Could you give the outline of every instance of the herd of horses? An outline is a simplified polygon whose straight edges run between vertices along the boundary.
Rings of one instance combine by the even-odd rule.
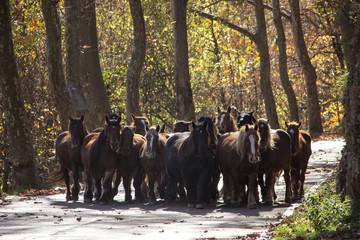
[[[286,123],[286,131],[279,129],[273,130],[266,119],[255,119],[252,112],[239,113],[231,107],[224,111],[218,110],[218,118],[202,117],[196,122],[180,121],[176,122],[172,133],[165,132],[160,126],[150,128],[150,123],[146,116],[133,116],[133,123],[128,126],[121,125],[121,115],[111,114],[105,117],[105,125],[88,134],[83,117],[70,119],[69,130],[60,134],[56,141],[56,158],[62,168],[55,174],[57,180],[64,179],[66,186],[66,201],[77,201],[80,189],[79,176],[82,171],[85,185],[84,194],[84,202],[96,201],[101,204],[107,204],[117,195],[121,180],[125,191],[125,202],[129,203],[133,200],[131,190],[131,182],[135,190],[135,201],[140,202],[147,201],[152,204],[156,203],[158,197],[170,203],[178,198],[185,200],[187,207],[203,208],[203,204],[222,198],[227,205],[239,206],[244,203],[249,208],[255,208],[260,201],[258,186],[260,186],[262,201],[268,204],[273,204],[277,197],[274,188],[275,180],[283,173],[286,186],[285,202],[289,203],[303,197],[305,174],[311,153],[311,138],[307,133],[300,129],[301,123],[294,122]],[[222,175],[223,187],[219,192],[218,185]],[[73,184],[70,190],[70,173],[72,173]]]

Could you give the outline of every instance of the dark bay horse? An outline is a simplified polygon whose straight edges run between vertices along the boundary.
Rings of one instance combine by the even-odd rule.
[[[304,186],[305,176],[308,164],[309,159],[312,153],[311,146],[311,139],[310,135],[303,131],[299,129],[302,123],[292,122],[289,123],[285,122],[286,127],[287,129],[287,133],[290,135],[292,143],[291,148],[292,153],[291,162],[291,179],[294,199],[300,199],[304,194]]]
[[[106,115],[106,124],[100,133],[92,133],[85,138],[81,152],[86,178],[86,187],[84,195],[84,202],[91,202],[93,194],[91,189],[92,181],[95,181],[95,199],[101,204],[107,204],[111,198],[111,183],[117,164],[117,150],[119,146],[121,125],[120,126],[121,116],[117,119],[110,119]]]
[[[229,106],[227,110],[228,111],[221,111],[219,107],[218,109],[217,126],[220,133],[234,132],[238,130],[237,126],[236,125],[236,120],[232,117],[231,112],[231,107]]]
[[[169,179],[166,190],[166,198],[171,201],[175,200],[177,192],[178,183],[181,191],[181,185],[184,184],[187,191],[186,198],[187,207],[194,207],[194,203],[196,203],[196,208],[203,208],[203,202],[209,199],[212,162],[211,164],[212,153],[209,146],[210,140],[209,133],[207,127],[207,121],[198,125],[192,122],[192,132],[177,133],[170,137],[166,143],[165,156],[165,164]]]
[[[237,127],[240,128],[240,127],[245,125],[246,124],[253,124],[257,121],[256,120],[253,116],[254,111],[250,112],[240,112],[242,113],[238,114],[237,121]]]
[[[292,195],[290,175],[291,161],[291,140],[289,135],[284,131],[279,129],[277,130],[270,130],[268,120],[262,119],[258,119],[256,122],[259,127],[260,140],[261,162],[259,168],[259,184],[261,188],[262,197],[264,202],[272,205],[274,200],[276,199],[276,195],[274,191],[274,187],[277,176],[281,174],[282,171],[284,171],[284,178],[286,186],[285,198],[285,202],[291,203],[292,199]],[[265,174],[265,185],[264,183],[263,174]]]
[[[224,185],[223,193],[225,202],[238,205],[245,196],[245,190],[243,186],[245,185],[245,177],[248,177],[248,195],[247,204],[248,208],[256,208],[256,201],[258,169],[260,162],[260,149],[259,151],[260,137],[258,131],[258,125],[246,125],[240,128],[239,132],[232,132],[222,135],[219,139],[217,154],[220,164],[220,168],[223,175]]]
[[[190,132],[190,129],[191,121],[179,121],[174,123],[174,127],[173,131],[174,133],[185,132]]]
[[[136,134],[141,134],[139,135],[145,136],[147,131],[149,130],[150,123],[147,117],[145,116],[136,116],[132,114],[132,118],[133,120],[131,124],[132,128],[133,127]]]
[[[55,147],[56,155],[55,157],[60,164],[61,168],[59,172],[55,173],[55,178],[60,179],[64,178],[67,190],[66,195],[66,201],[72,200],[77,201],[80,188],[79,183],[79,172],[83,170],[83,166],[81,162],[80,151],[82,143],[85,137],[88,133],[85,126],[84,121],[84,115],[79,118],[73,118],[69,117],[70,121],[69,126],[69,130],[64,132],[59,135],[56,141]],[[70,184],[69,171],[71,171],[73,175],[73,186],[70,192]]]
[[[135,134],[133,126],[125,126],[121,131],[121,136],[118,150],[117,155],[117,174],[114,184],[112,195],[114,197],[117,193],[119,185],[122,177],[123,181],[123,186],[125,190],[125,202],[130,203],[132,199],[131,190],[131,182],[133,179],[133,185],[135,189],[135,200],[139,202],[145,199],[142,191],[141,186],[145,177],[144,169],[141,163],[140,156],[140,150],[145,142],[145,138],[139,134]]]
[[[140,153],[141,162],[148,177],[149,185],[149,204],[156,204],[156,198],[154,188],[154,184],[157,183],[160,195],[160,198],[164,199],[165,195],[165,188],[167,175],[166,172],[164,160],[165,152],[165,147],[167,139],[164,134],[160,134],[160,129],[159,125],[156,127],[151,127],[147,133],[145,137],[146,141],[142,147]]]

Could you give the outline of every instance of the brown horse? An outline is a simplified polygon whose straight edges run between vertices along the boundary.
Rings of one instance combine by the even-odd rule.
[[[101,203],[99,204],[107,204],[112,196],[111,195],[111,183],[117,164],[117,154],[116,152],[119,146],[121,125],[120,126],[121,116],[117,119],[110,119],[106,115],[106,123],[103,129],[100,133],[93,133],[87,136],[84,141],[81,152],[86,178],[86,187],[84,195],[84,202],[92,202],[92,195],[91,189],[92,181],[95,181],[95,199]]]
[[[173,131],[174,133],[185,132],[190,132],[190,129],[191,121],[179,121],[174,123],[174,127]]]
[[[136,116],[132,114],[132,118],[133,120],[131,124],[132,128],[133,127],[136,134],[141,134],[139,135],[145,136],[147,131],[149,130],[150,123],[147,117],[145,116]]]
[[[217,126],[220,133],[234,132],[238,130],[238,129],[236,126],[236,122],[234,118],[232,117],[231,112],[231,107],[229,106],[227,110],[228,111],[221,111],[219,107],[218,109]]]
[[[164,135],[159,134],[160,129],[159,125],[156,127],[151,127],[145,136],[146,140],[140,152],[141,163],[144,168],[149,180],[149,204],[156,204],[156,198],[154,190],[154,185],[156,181],[157,185],[158,183],[160,196],[163,200],[165,192],[166,178],[167,177],[165,168],[164,159],[165,147],[167,139]]]
[[[310,157],[312,152],[311,147],[311,139],[310,135],[303,131],[299,129],[302,123],[292,122],[289,123],[285,122],[287,129],[287,133],[290,135],[292,144],[291,147],[292,152],[291,163],[291,176],[294,199],[300,199],[304,194],[304,188],[305,174],[307,169],[308,163]]]
[[[69,126],[69,130],[64,132],[59,135],[56,141],[55,148],[57,161],[61,164],[61,169],[56,173],[54,177],[58,180],[64,178],[67,190],[66,195],[66,201],[72,200],[77,201],[80,188],[79,183],[79,172],[83,170],[83,166],[81,162],[80,151],[81,145],[85,137],[88,133],[85,126],[84,121],[84,116],[81,116],[81,118],[73,118],[69,117],[70,121]],[[71,171],[73,175],[73,186],[70,192],[70,184],[69,171]]]
[[[291,157],[291,140],[289,135],[284,131],[279,129],[271,131],[267,120],[263,119],[258,119],[256,122],[259,127],[260,140],[261,162],[259,168],[259,184],[261,188],[262,197],[264,202],[272,205],[274,200],[276,199],[276,195],[274,191],[274,187],[277,176],[284,170],[284,178],[286,186],[285,202],[291,203],[292,199],[291,183],[290,179]],[[264,185],[263,174],[265,174],[265,183]]]
[[[130,203],[132,199],[131,190],[131,182],[133,179],[133,185],[135,189],[135,197],[136,201],[142,201],[144,198],[144,196],[141,189],[141,185],[145,177],[145,173],[143,168],[141,164],[140,155],[140,150],[145,142],[144,136],[134,133],[133,127],[129,126],[122,128],[119,148],[117,154],[117,172],[112,195],[114,196],[117,194],[117,190],[122,177],[123,181],[123,186],[125,190],[125,202]]]
[[[239,132],[232,132],[222,135],[219,139],[217,154],[220,164],[220,168],[224,178],[224,190],[223,188],[224,200],[226,203],[239,204],[245,196],[244,181],[245,177],[248,177],[248,195],[247,204],[248,208],[256,208],[257,181],[258,169],[260,162],[260,152],[259,147],[260,137],[258,131],[258,125],[246,125],[240,128]]]

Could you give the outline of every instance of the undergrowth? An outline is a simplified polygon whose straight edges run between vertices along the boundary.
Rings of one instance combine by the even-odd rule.
[[[332,176],[329,181],[324,184],[316,191],[312,192],[303,200],[303,204],[299,207],[293,215],[283,220],[279,225],[274,228],[274,232],[272,234],[272,238],[279,239],[360,239],[360,200],[353,201],[350,197],[343,194],[336,194],[336,176]]]

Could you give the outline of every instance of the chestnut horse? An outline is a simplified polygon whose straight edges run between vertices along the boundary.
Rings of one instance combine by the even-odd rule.
[[[136,116],[132,114],[132,118],[133,120],[131,124],[132,128],[133,127],[136,134],[141,134],[139,135],[145,136],[147,131],[149,130],[150,123],[147,117],[145,116]]]
[[[232,117],[231,112],[231,107],[229,106],[227,110],[228,111],[221,111],[219,107],[218,108],[217,126],[220,133],[234,132],[238,130],[238,129],[236,126],[236,122],[234,118]]]
[[[82,143],[85,137],[88,133],[85,126],[84,121],[84,117],[82,114],[81,118],[73,118],[69,117],[70,121],[69,126],[69,130],[64,132],[59,135],[56,141],[55,148],[56,153],[55,157],[61,166],[60,170],[53,175],[54,180],[59,180],[64,178],[67,190],[66,195],[66,201],[72,200],[77,201],[80,188],[79,183],[79,172],[83,170],[83,166],[81,162],[80,151]],[[70,192],[70,184],[69,171],[71,171],[73,175],[73,186]]]
[[[122,127],[120,124],[121,119],[120,115],[117,119],[110,119],[106,115],[106,124],[100,133],[91,133],[85,138],[81,150],[81,158],[84,165],[84,169],[86,178],[86,184],[84,196],[84,202],[91,202],[93,196],[92,189],[91,189],[93,181],[95,182],[95,199],[101,203],[99,204],[107,204],[111,199],[111,183],[117,164],[117,154],[116,152],[119,146],[120,140],[120,131]]]
[[[248,195],[247,204],[248,208],[256,208],[257,181],[258,169],[260,162],[260,152],[259,148],[260,138],[258,131],[258,125],[246,125],[240,128],[239,132],[232,132],[222,135],[219,139],[217,154],[220,164],[220,168],[223,175],[224,186],[223,191],[225,203],[239,204],[245,196],[245,190],[243,186],[245,185],[245,177],[248,177]]]
[[[287,129],[287,133],[290,135],[292,144],[291,147],[292,154],[291,161],[291,179],[294,199],[300,199],[304,194],[304,187],[305,175],[307,168],[309,159],[312,153],[311,146],[311,139],[310,135],[303,131],[299,129],[301,125],[301,122],[297,123],[298,122],[291,122],[289,123],[285,122]]]
[[[194,203],[196,203],[196,208],[203,208],[203,202],[209,199],[212,162],[211,164],[212,153],[209,146],[210,140],[209,134],[207,128],[207,123],[206,121],[202,124],[198,125],[192,122],[192,132],[177,133],[170,137],[166,143],[165,156],[165,164],[169,179],[169,183],[167,184],[166,195],[167,199],[171,201],[175,200],[177,191],[177,184],[181,185],[183,182],[187,191],[186,199],[187,207],[194,207]]]
[[[130,203],[132,199],[131,190],[131,182],[133,179],[133,185],[135,189],[135,197],[136,201],[142,201],[144,198],[144,196],[141,189],[141,185],[145,177],[145,173],[143,168],[141,164],[140,155],[140,150],[145,142],[145,140],[143,136],[139,134],[135,134],[133,126],[125,126],[121,131],[120,143],[117,155],[117,172],[112,194],[114,197],[117,193],[119,185],[122,177],[123,181],[123,185],[125,192],[125,202]]]
[[[148,177],[149,185],[149,204],[156,204],[156,198],[154,190],[155,181],[158,185],[159,192],[160,194],[160,198],[164,199],[165,195],[166,176],[166,171],[164,161],[165,150],[165,146],[167,139],[164,134],[159,134],[160,130],[160,126],[155,127],[151,127],[147,133],[145,137],[146,141],[142,147],[140,153],[141,162],[143,166]]]
[[[264,202],[272,205],[274,200],[276,199],[276,195],[274,191],[274,187],[277,175],[278,177],[283,170],[284,172],[284,178],[286,186],[285,198],[285,202],[291,203],[292,199],[291,183],[290,179],[291,157],[291,140],[289,135],[284,131],[279,129],[275,130],[270,130],[268,120],[262,119],[258,119],[256,122],[259,127],[260,140],[261,162],[259,168],[259,184],[261,188],[262,197]],[[263,174],[265,174],[265,183],[264,185]]]

